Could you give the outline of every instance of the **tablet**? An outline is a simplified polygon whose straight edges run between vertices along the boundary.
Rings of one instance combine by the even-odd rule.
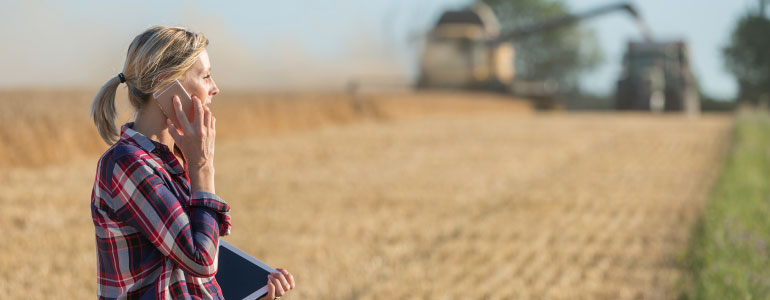
[[[260,261],[227,242],[219,238],[218,269],[215,277],[222,291],[224,298],[229,300],[233,299],[238,300],[242,299],[247,300],[253,300],[263,296],[267,293],[267,276],[271,273],[277,272],[275,269]]]

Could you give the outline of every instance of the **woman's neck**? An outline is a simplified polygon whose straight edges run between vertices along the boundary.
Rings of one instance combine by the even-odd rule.
[[[169,150],[173,151],[174,147],[174,140],[168,132],[168,127],[166,123],[166,117],[158,107],[146,107],[137,111],[136,118],[134,122],[134,130],[142,134],[150,139],[158,142],[167,146]]]

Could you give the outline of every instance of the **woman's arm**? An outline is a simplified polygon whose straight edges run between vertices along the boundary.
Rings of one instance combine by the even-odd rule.
[[[178,199],[166,184],[142,158],[131,155],[126,155],[116,160],[113,175],[114,190],[117,195],[113,199],[113,208],[118,218],[143,234],[157,249],[170,258],[186,272],[199,277],[210,277],[215,275],[217,266],[215,263],[219,236],[228,234],[230,226],[229,219],[229,206],[215,194],[202,191],[195,191],[190,200],[190,215],[186,214],[182,206],[184,199]]]
[[[190,216],[186,214],[182,207],[182,199],[178,199],[165,183],[146,162],[145,158],[129,155],[122,156],[117,161],[113,174],[117,181],[116,191],[120,192],[117,198],[119,207],[125,206],[124,213],[120,218],[144,234],[155,247],[189,273],[201,277],[212,277],[216,272],[216,263],[219,232],[229,234],[229,206],[214,194],[214,169],[213,165],[216,133],[215,120],[208,107],[204,107],[199,99],[193,94],[194,120],[189,122],[178,97],[173,96],[174,112],[180,121],[182,128],[176,129],[167,118],[168,131],[185,158],[191,185]]]

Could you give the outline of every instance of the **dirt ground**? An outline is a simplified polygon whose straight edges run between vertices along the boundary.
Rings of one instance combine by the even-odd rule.
[[[676,115],[601,113],[546,113],[526,114],[490,113],[465,116],[433,116],[383,120],[368,120],[279,135],[229,139],[217,144],[217,192],[232,205],[233,231],[227,240],[266,262],[293,271],[298,287],[286,299],[674,299],[679,272],[675,262],[686,246],[691,228],[703,205],[728,145],[731,121],[728,115],[705,115],[693,120]],[[0,242],[0,295],[9,299],[85,299],[95,297],[95,245],[89,207],[96,157],[58,166],[39,168],[10,167],[0,173],[0,226],[5,233]]]

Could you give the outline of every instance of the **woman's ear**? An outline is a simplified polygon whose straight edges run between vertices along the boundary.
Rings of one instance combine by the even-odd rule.
[[[164,80],[168,75],[168,73],[164,72],[162,73],[160,73],[156,78],[156,82],[160,82]]]

